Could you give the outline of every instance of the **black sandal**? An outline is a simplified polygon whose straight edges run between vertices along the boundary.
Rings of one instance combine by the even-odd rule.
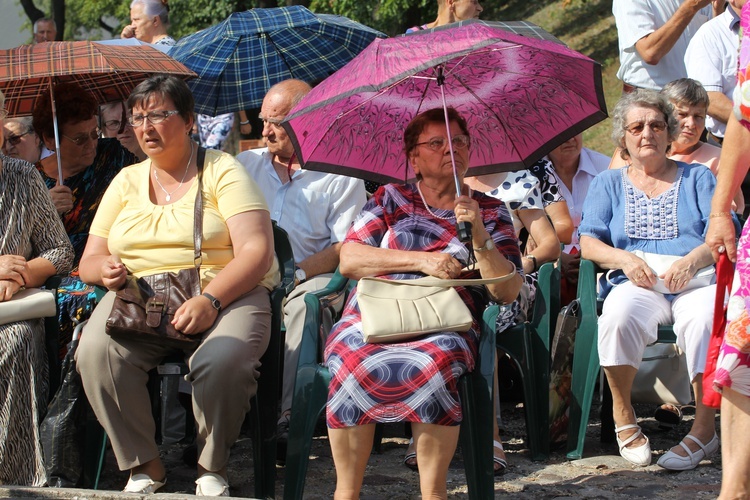
[[[659,423],[659,427],[665,429],[669,429],[673,428],[681,422],[683,417],[680,407],[669,403],[664,403],[655,411],[654,417]]]

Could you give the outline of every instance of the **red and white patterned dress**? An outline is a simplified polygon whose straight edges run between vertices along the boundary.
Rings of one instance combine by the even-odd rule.
[[[327,423],[330,428],[340,428],[379,422],[409,421],[445,425],[457,425],[463,419],[456,380],[464,373],[473,370],[479,336],[478,323],[489,298],[484,286],[456,288],[476,319],[468,332],[443,332],[427,335],[408,342],[384,344],[366,344],[363,340],[356,290],[352,292],[341,319],[334,327],[328,338],[325,350],[325,361],[332,375],[327,406]],[[468,247],[457,239],[454,211],[431,208],[436,217],[427,210],[414,184],[404,186],[386,185],[378,189],[355,220],[344,242],[355,242],[381,248],[449,253],[466,266],[469,255]],[[503,202],[475,191],[472,196],[479,204],[485,226],[501,253],[511,260],[522,273],[522,266],[516,238],[509,214]],[[418,273],[380,276],[391,279],[411,279],[421,277]],[[478,271],[467,277],[480,277]]]
[[[727,317],[728,322],[715,373],[714,386],[719,392],[725,387],[729,387],[738,393],[750,397],[750,223],[746,222],[739,240],[737,252],[735,281],[739,276],[739,285],[728,302]],[[746,3],[741,10],[741,36],[737,85],[734,92],[734,113],[742,125],[750,130],[750,3]]]

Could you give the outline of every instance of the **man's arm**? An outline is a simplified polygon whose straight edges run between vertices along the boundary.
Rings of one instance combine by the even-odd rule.
[[[708,91],[709,100],[709,104],[707,112],[712,118],[725,124],[728,122],[733,106],[732,100],[721,92],[715,91]]]
[[[342,243],[340,242],[332,245],[323,250],[312,255],[297,264],[305,273],[308,279],[321,274],[334,272],[339,264],[339,255]]]
[[[656,65],[674,46],[695,15],[703,8],[712,3],[712,0],[685,0],[680,6],[672,17],[662,26],[658,28],[653,32],[638,40],[635,44],[635,49],[641,57],[647,64]]]

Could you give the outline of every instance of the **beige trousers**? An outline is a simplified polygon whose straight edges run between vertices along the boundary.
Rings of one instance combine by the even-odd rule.
[[[193,408],[197,426],[198,464],[210,471],[219,471],[227,463],[231,446],[237,439],[245,415],[250,408],[250,398],[256,393],[259,361],[269,342],[271,317],[269,292],[259,285],[223,310],[210,330],[204,333],[201,345],[189,356],[188,364],[190,371],[186,378],[193,386]],[[110,438],[120,470],[128,470],[160,456],[155,440],[155,423],[152,417],[149,394],[146,386],[149,371],[160,364],[165,355],[174,353],[174,349],[108,336],[104,330],[116,294],[109,291],[97,306],[83,332],[76,357],[78,370],[82,377],[86,395],[98,419]]]

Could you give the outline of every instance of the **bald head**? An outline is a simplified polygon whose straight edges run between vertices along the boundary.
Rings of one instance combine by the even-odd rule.
[[[285,130],[279,125],[293,109],[311,89],[310,85],[301,80],[289,79],[281,82],[271,87],[264,98],[260,112],[260,117],[263,122],[263,128],[262,135],[270,152],[283,162],[288,160],[294,152],[293,146]]]
[[[309,84],[301,80],[294,79],[290,79],[278,83],[272,86],[266,94],[266,98],[273,95],[277,95],[282,96],[289,101],[290,105],[289,110],[296,106],[312,88]]]

